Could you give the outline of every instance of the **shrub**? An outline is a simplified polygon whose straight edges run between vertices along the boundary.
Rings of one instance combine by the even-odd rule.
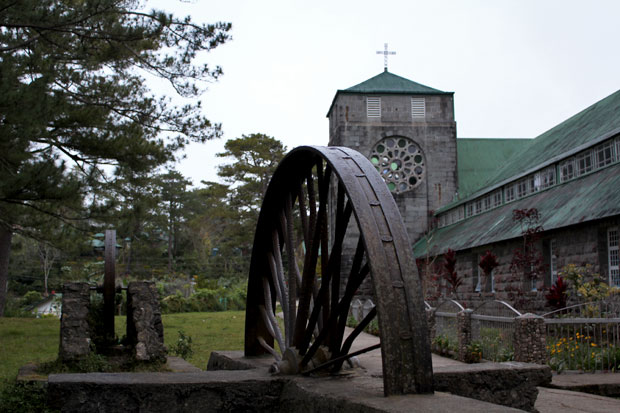
[[[483,351],[481,342],[476,341],[472,341],[469,345],[467,345],[465,357],[465,363],[479,363],[482,359],[482,353]]]
[[[40,292],[36,291],[29,291],[23,296],[22,301],[22,305],[26,306],[34,304],[42,300],[43,298]]]
[[[176,313],[183,312],[187,311],[186,306],[185,298],[180,294],[176,294],[174,295],[170,295],[164,298],[161,302],[161,308],[163,313]]]
[[[480,343],[483,353],[482,357],[485,359],[496,362],[502,362],[514,360],[514,350],[508,337],[512,334],[509,331],[496,328],[480,328],[480,339],[477,341]]]
[[[192,340],[191,336],[186,335],[182,329],[178,331],[179,336],[178,340],[174,345],[170,346],[170,352],[176,356],[181,357],[186,360],[192,356],[193,354],[192,344]]]
[[[188,298],[183,297],[180,293],[168,296],[161,300],[162,313],[197,312],[205,312],[235,310],[244,310],[246,301],[246,292],[245,287],[236,286],[231,288],[219,287],[215,289],[203,288],[196,290],[196,292]]]
[[[57,412],[57,410],[52,410],[47,407],[47,387],[41,383],[16,381],[0,383],[0,413],[9,412],[39,412],[48,413]]]
[[[560,275],[554,284],[550,288],[549,293],[545,295],[547,301],[547,305],[555,309],[560,309],[565,308],[568,296],[567,293],[568,285]]]
[[[560,275],[572,283],[569,294],[576,297],[583,302],[598,301],[608,297],[610,293],[609,286],[603,280],[598,273],[594,273],[592,266],[588,263],[585,267],[580,267],[573,264],[569,264],[561,269]]]
[[[456,341],[449,337],[444,335],[439,335],[434,338],[432,342],[432,347],[433,351],[440,355],[444,356],[453,357],[457,351],[458,347]]]
[[[446,279],[450,286],[451,292],[458,298],[457,292],[458,288],[463,282],[462,277],[458,276],[456,269],[456,262],[457,264],[456,253],[452,249],[448,249],[448,251],[444,255],[444,263],[443,267],[444,271],[443,275],[444,279]]]

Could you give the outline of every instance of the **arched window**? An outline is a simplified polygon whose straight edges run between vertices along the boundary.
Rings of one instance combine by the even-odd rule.
[[[396,193],[402,193],[415,188],[422,182],[425,174],[425,162],[423,154],[419,146],[410,139],[402,137],[389,137],[383,139],[376,144],[370,155],[370,160],[382,176],[391,192]]]

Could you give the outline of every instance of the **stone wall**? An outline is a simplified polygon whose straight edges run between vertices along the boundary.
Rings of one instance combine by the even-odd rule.
[[[90,286],[86,283],[68,283],[63,286],[61,326],[60,327],[60,342],[59,355],[60,359],[66,362],[75,361],[86,356],[90,353],[91,336],[88,322],[88,318],[90,307]]]

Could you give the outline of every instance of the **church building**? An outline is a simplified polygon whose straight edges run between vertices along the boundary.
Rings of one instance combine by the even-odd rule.
[[[545,304],[544,293],[556,280],[560,269],[567,264],[590,265],[610,286],[620,287],[618,242],[620,223],[620,90],[533,139],[458,139],[454,114],[454,93],[428,87],[388,72],[384,72],[348,89],[338,90],[329,109],[329,145],[346,146],[361,152],[374,164],[394,196],[407,229],[429,299],[448,294],[449,288],[441,275],[445,253],[450,250],[456,253],[456,272],[463,280],[455,295],[470,308],[485,299],[503,299],[524,309],[542,309]],[[536,267],[521,272],[515,271],[515,249],[538,257]],[[497,258],[497,265],[487,278],[478,264],[488,250]],[[524,231],[536,233],[524,247]]]

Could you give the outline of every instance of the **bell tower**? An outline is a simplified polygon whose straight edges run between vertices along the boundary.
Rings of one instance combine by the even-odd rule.
[[[329,124],[329,145],[350,147],[367,156],[382,176],[395,199],[406,227],[411,242],[415,243],[429,227],[432,212],[452,201],[457,187],[456,123],[454,119],[453,92],[445,92],[422,85],[389,72],[386,67],[382,73],[347,89],[337,91],[328,112]]]

